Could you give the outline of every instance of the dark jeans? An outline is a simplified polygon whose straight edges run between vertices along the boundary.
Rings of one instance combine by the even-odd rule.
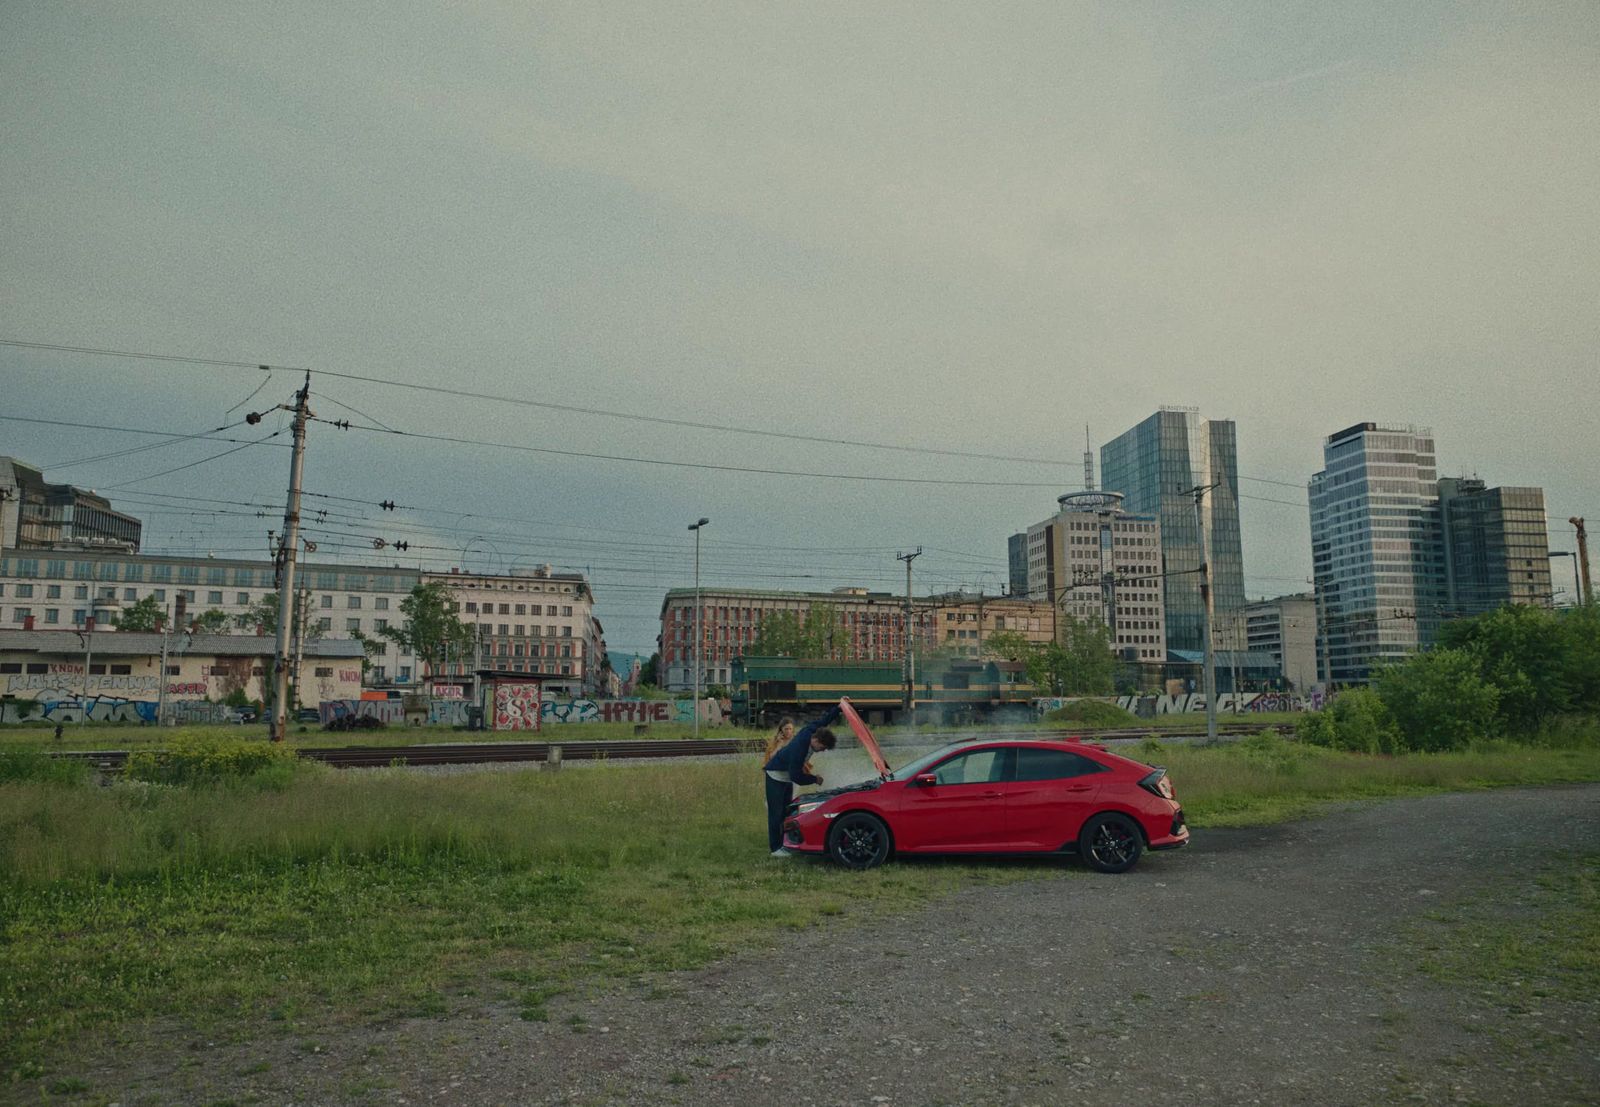
[[[775,851],[783,847],[783,824],[786,809],[792,799],[794,787],[791,782],[774,780],[763,772],[768,818],[769,842],[769,850]]]

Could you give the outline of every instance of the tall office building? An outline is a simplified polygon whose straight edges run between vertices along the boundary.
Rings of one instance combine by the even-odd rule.
[[[1366,683],[1377,666],[1403,659],[1433,641],[1447,598],[1434,443],[1431,431],[1414,427],[1386,427],[1364,422],[1340,431],[1324,440],[1325,469],[1314,475],[1308,485],[1314,579],[1319,607],[1323,678],[1338,684]]]
[[[1510,603],[1551,606],[1553,601],[1543,489],[1535,487],[1488,487],[1478,478],[1443,478],[1437,481],[1443,527],[1447,606],[1450,615],[1473,615]]]
[[[1058,497],[1059,511],[1053,516],[1030,527],[1023,535],[1027,551],[1027,596],[1049,602],[1052,620],[1057,612],[1107,624],[1115,653],[1124,660],[1158,664],[1166,660],[1161,563],[1161,525],[1157,516],[1133,514],[1122,510],[1123,496],[1114,492],[1077,492]]]
[[[1242,612],[1245,602],[1239,517],[1235,422],[1203,419],[1194,408],[1165,407],[1101,448],[1101,486],[1106,491],[1123,493],[1127,512],[1159,517],[1164,586],[1164,620],[1167,649],[1202,651],[1204,612],[1197,571],[1201,563],[1200,537],[1192,488],[1219,482],[1202,500],[1215,618],[1213,641],[1218,649],[1245,648]]]

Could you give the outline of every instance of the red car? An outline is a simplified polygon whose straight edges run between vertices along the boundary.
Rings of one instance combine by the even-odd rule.
[[[1115,874],[1131,869],[1144,850],[1172,849],[1188,844],[1189,833],[1167,773],[1081,741],[1006,739],[958,744],[933,752],[891,773],[870,731],[845,701],[842,711],[880,771],[879,780],[799,796],[788,810],[784,830],[787,850],[826,855],[846,867],[862,869],[878,866],[894,854],[1033,853],[1078,853],[1092,869]]]

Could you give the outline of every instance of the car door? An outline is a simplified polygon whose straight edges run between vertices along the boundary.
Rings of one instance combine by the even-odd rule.
[[[1010,780],[1004,787],[1007,826],[1018,850],[1055,850],[1075,840],[1085,820],[1093,813],[1105,767],[1087,757],[1065,750],[1024,745],[1014,751],[1015,760]]]
[[[969,852],[1004,849],[1008,840],[1003,785],[1008,771],[1010,751],[1003,747],[989,747],[958,752],[926,770],[936,778],[933,784],[905,783],[895,827],[896,845],[900,849]]]

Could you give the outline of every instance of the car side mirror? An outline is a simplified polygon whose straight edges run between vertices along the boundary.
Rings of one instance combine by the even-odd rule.
[[[925,787],[930,787],[934,786],[939,782],[935,773],[919,773],[913,779],[913,783],[918,786]]]

